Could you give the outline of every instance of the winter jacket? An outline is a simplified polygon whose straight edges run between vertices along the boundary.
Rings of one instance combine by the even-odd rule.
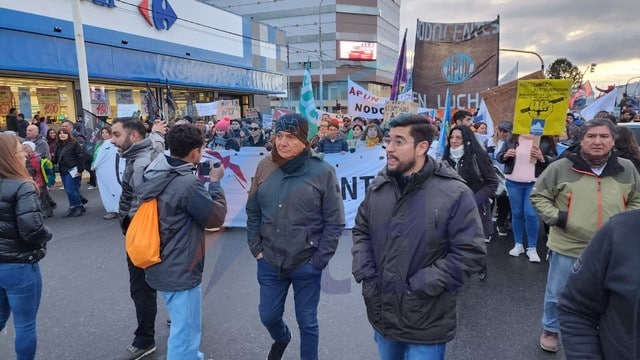
[[[138,204],[157,197],[158,202],[158,213],[160,228],[160,252],[161,262],[145,269],[147,283],[156,290],[173,292],[191,289],[201,283],[206,249],[205,244],[204,228],[222,227],[227,211],[225,197],[219,182],[211,182],[208,191],[194,173],[195,166],[179,159],[162,155],[156,157],[144,172],[144,182],[137,187]]]
[[[126,234],[130,221],[138,207],[138,201],[134,194],[136,189],[143,181],[143,176],[145,168],[160,154],[164,153],[164,137],[160,134],[154,132],[140,142],[134,144],[119,155],[125,159],[126,163],[122,178],[122,191],[119,203],[119,219],[123,234]]]
[[[537,179],[550,163],[556,160],[557,156],[556,148],[552,140],[546,136],[542,136],[540,140],[540,145],[539,147],[545,159],[545,162],[536,161],[534,175]],[[517,145],[514,137],[512,136],[506,141],[496,156],[496,161],[504,165],[504,174],[512,174],[515,163],[515,158],[513,157],[506,158],[503,157],[507,150],[514,149]]]
[[[532,205],[540,215],[545,223],[551,226],[547,245],[550,249],[563,255],[577,258],[595,233],[612,215],[631,209],[640,208],[640,176],[631,161],[619,158],[612,154],[601,174],[596,175],[582,158],[578,149],[567,157],[553,162],[536,182],[530,197]]]
[[[29,141],[33,142],[36,146],[35,152],[42,158],[51,158],[51,154],[50,150],[49,145],[46,140],[42,137],[41,136],[37,136],[34,138],[28,138],[30,137],[25,138],[25,141]]]
[[[248,218],[247,223],[247,234],[249,247],[254,257],[261,253],[268,263],[283,272],[290,272],[309,262],[321,270],[325,267],[334,254],[345,224],[345,217],[342,196],[334,168],[322,159],[322,155],[309,151],[305,151],[282,166],[276,165],[269,154],[259,162],[252,183],[246,208]]]
[[[428,157],[427,162],[421,171],[408,177],[402,177],[399,181],[406,181],[406,188],[401,192],[398,178],[389,174],[385,168],[373,181],[369,187],[365,198],[359,207],[353,230],[353,274],[357,282],[362,282],[362,290],[369,320],[373,327],[385,337],[397,341],[418,344],[445,343],[454,338],[456,326],[456,294],[463,284],[465,276],[480,270],[485,261],[486,249],[479,214],[472,192],[453,169]]]
[[[640,359],[640,263],[640,237],[637,232],[637,224],[640,217],[640,211],[636,210],[615,215],[596,234],[582,253],[574,266],[558,304],[558,313],[564,351],[567,360],[594,360],[598,359],[635,360]]]
[[[336,153],[345,152],[349,151],[349,147],[347,141],[344,139],[339,137],[334,140],[327,136],[320,140],[317,146],[317,151],[322,153],[329,154]]]
[[[0,179],[0,263],[35,263],[44,257],[46,253],[46,243],[53,237],[48,228],[44,224],[37,193],[33,184],[24,180],[6,179]]]
[[[63,174],[75,167],[77,168],[77,172],[80,173],[84,171],[84,160],[85,152],[84,150],[77,141],[70,141],[65,144],[60,141],[57,146],[54,158],[54,163],[58,165],[59,172]]]

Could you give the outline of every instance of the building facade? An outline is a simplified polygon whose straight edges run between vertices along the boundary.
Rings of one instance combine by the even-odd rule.
[[[283,60],[288,62],[289,87],[289,98],[281,102],[283,107],[296,107],[300,96],[300,89],[305,63],[310,60],[316,106],[322,105],[326,111],[336,112],[341,108],[346,109],[348,77],[378,96],[385,97],[389,95],[399,51],[399,42],[400,0],[323,0],[305,1],[293,0],[246,2],[239,3],[232,0],[198,0],[200,1],[240,15],[247,19],[270,25],[285,31],[288,48],[288,61],[285,52]],[[320,74],[322,74],[322,91],[320,87]]]
[[[145,95],[148,88],[153,92],[162,110],[169,83],[176,106],[172,116],[198,115],[195,104],[220,100],[237,100],[243,112],[249,108],[269,109],[269,95],[286,93],[286,63],[282,60],[286,51],[284,32],[267,25],[191,0],[147,0],[131,2],[116,0],[80,0],[79,6],[84,35],[92,112],[106,118],[135,114],[145,115]],[[82,110],[76,51],[72,0],[26,1],[0,0],[0,41],[4,50],[0,60],[0,129],[4,128],[5,116],[12,106],[29,118],[37,114],[54,120],[68,119],[75,120]]]

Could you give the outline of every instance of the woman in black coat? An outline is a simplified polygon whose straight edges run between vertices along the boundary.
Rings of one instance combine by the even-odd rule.
[[[38,262],[46,255],[46,244],[52,236],[44,222],[38,198],[38,191],[25,166],[26,155],[16,136],[0,133],[0,205],[0,333],[4,329],[11,312],[15,329],[15,351],[18,359],[34,359],[37,345],[36,319],[42,292],[42,280]],[[3,357],[8,356],[8,349],[2,349]]]
[[[58,142],[54,158],[54,164],[57,164],[62,179],[63,185],[69,201],[69,212],[63,217],[78,216],[83,215],[86,211],[83,205],[86,201],[82,196],[80,192],[81,178],[85,162],[84,160],[85,152],[83,148],[66,128],[61,128],[58,132]]]

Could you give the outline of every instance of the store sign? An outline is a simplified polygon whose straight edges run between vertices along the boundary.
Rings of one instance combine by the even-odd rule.
[[[40,111],[44,117],[51,116],[57,117],[60,112],[60,95],[58,89],[48,88],[36,88],[36,94],[40,110]]]
[[[177,15],[167,0],[142,0],[138,6],[138,10],[148,24],[159,30],[169,30],[176,21],[177,19]]]
[[[373,61],[377,59],[377,43],[370,42],[339,41],[339,56],[341,60],[366,61]]]

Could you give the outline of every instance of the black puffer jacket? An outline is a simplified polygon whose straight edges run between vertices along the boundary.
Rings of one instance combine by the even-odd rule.
[[[71,141],[65,144],[59,142],[57,146],[54,158],[54,163],[58,165],[61,174],[65,173],[74,167],[77,167],[78,174],[84,171],[84,162],[85,152],[81,145],[76,141]]]
[[[453,169],[429,157],[427,163],[420,172],[406,178],[406,189],[401,191],[397,179],[387,173],[386,169],[370,184],[365,198],[359,207],[353,230],[353,274],[357,282],[363,281],[362,289],[369,320],[373,327],[387,338],[398,341],[419,344],[431,344],[447,342],[454,338],[456,326],[456,294],[464,282],[465,276],[480,270],[486,254],[482,228],[476,204],[471,191]]]
[[[35,187],[30,183],[24,180],[0,179],[0,263],[35,263],[44,257],[46,252],[46,243],[51,239],[52,235],[44,224]]]

